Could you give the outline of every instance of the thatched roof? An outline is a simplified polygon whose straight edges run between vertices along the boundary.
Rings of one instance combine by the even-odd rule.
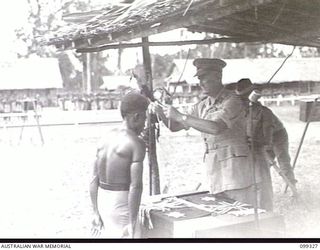
[[[277,43],[298,45],[320,47],[320,1],[316,0],[136,0],[131,5],[109,6],[103,9],[88,13],[74,14],[73,19],[78,21],[56,33],[46,40],[46,45],[54,45],[58,48],[63,49],[96,48],[103,45],[126,41],[133,39],[184,27],[195,32],[208,32],[230,38],[230,41],[243,42],[252,42],[256,41],[266,43],[270,42]]]

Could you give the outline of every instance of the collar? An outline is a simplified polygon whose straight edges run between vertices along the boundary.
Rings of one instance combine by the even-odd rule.
[[[230,94],[230,92],[231,91],[227,90],[224,86],[218,93],[215,97],[209,96],[210,101],[213,105],[214,104],[221,102],[224,98]]]

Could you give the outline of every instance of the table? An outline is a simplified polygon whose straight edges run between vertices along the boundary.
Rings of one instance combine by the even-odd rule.
[[[259,213],[259,227],[257,228],[254,214],[239,216],[231,214],[237,210],[234,209],[229,211],[229,213],[219,215],[202,209],[198,209],[199,204],[204,207],[225,202],[231,204],[236,201],[219,196],[215,196],[206,192],[199,192],[197,193],[187,194],[177,197],[186,201],[186,204],[192,203],[196,206],[183,207],[171,209],[167,211],[151,210],[150,217],[153,225],[153,229],[148,229],[147,225],[143,226],[142,231],[142,237],[147,238],[275,238],[284,237],[284,223],[283,216],[275,214],[271,212],[266,212]],[[252,205],[246,205],[246,209],[253,209]]]

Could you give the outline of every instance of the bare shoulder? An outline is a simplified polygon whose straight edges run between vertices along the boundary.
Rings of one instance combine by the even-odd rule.
[[[140,150],[144,148],[145,148],[145,144],[143,140],[134,133],[130,131],[123,129],[113,130],[113,134],[110,134],[109,140],[110,142],[109,143],[114,145],[121,146],[118,148],[129,150],[133,152],[137,149]]]
[[[146,146],[145,143],[142,138],[141,138],[135,134],[131,134],[130,137],[131,142],[133,147],[136,148],[141,149],[145,149]]]
[[[141,138],[139,137],[137,137],[137,145],[142,148],[145,149],[146,147],[145,141]]]
[[[130,133],[130,137],[129,135],[127,139],[131,141],[127,144],[130,145],[130,146],[132,154],[132,162],[143,162],[145,156],[146,150],[146,146],[144,141],[139,137],[136,134]]]

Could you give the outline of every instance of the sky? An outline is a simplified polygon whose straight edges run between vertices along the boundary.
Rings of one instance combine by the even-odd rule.
[[[5,61],[10,59],[15,56],[14,52],[15,50],[14,43],[15,39],[15,35],[14,31],[15,29],[24,25],[27,19],[27,1],[21,0],[6,0],[1,2],[0,13],[0,28],[1,32],[0,47],[0,54],[1,56],[0,61]]]

